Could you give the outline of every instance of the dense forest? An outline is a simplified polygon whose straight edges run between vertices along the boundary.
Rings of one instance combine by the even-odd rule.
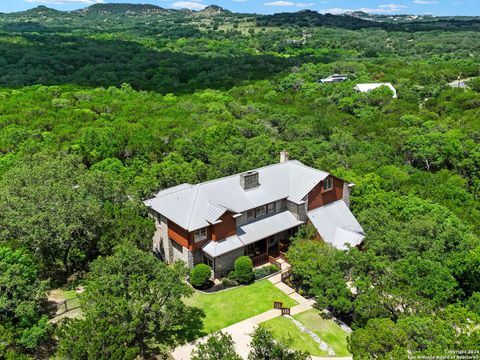
[[[298,287],[353,328],[348,346],[355,359],[402,359],[412,355],[443,355],[447,349],[480,350],[480,50],[478,18],[444,18],[394,22],[303,12],[265,16],[232,13],[213,6],[198,12],[170,10],[149,6],[99,4],[75,12],[62,12],[40,7],[25,12],[0,15],[0,358],[131,359],[153,353],[164,354],[175,345],[195,337],[202,315],[177,299],[192,293],[182,281],[186,271],[181,265],[168,267],[149,254],[154,227],[142,202],[158,190],[185,182],[196,183],[277,162],[279,151],[287,149],[291,157],[354,183],[351,208],[367,233],[363,248],[342,252],[310,240],[308,227],[298,234],[288,254]],[[86,293],[81,303],[85,319],[48,323],[47,290],[59,287],[74,287],[86,283]],[[356,82],[391,82],[398,91],[398,100],[384,87],[365,93],[356,93]],[[322,85],[318,80],[334,73],[348,73],[349,81]],[[466,89],[447,86],[458,78],[470,78]]]

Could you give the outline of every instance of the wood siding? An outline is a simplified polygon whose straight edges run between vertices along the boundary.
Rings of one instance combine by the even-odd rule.
[[[221,240],[236,234],[236,220],[232,217],[232,213],[227,212],[221,216],[220,219],[222,222],[218,224],[212,226],[211,235],[211,239],[215,241]]]
[[[173,240],[180,245],[186,248],[190,248],[190,236],[189,232],[172,221],[168,219],[168,237]]]
[[[326,191],[323,190],[323,186],[324,182],[322,181],[313,188],[308,195],[308,211],[309,211],[327,204],[341,199],[343,198],[343,186],[344,182],[340,179],[333,177],[333,189]]]

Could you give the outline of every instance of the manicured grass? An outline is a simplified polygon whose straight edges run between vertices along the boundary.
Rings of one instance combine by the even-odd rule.
[[[262,324],[272,332],[274,338],[279,341],[284,342],[289,339],[288,347],[292,349],[309,353],[310,355],[321,356],[328,356],[327,352],[321,350],[318,344],[313,340],[311,336],[303,332],[289,319],[282,316],[279,316]]]
[[[347,356],[351,355],[347,349],[347,338],[348,334],[338,325],[332,320],[323,319],[319,314],[318,310],[312,309],[293,316],[297,320],[301,322],[306,327],[316,334],[334,350],[337,356]]]
[[[295,306],[296,302],[283,293],[267,280],[263,280],[252,284],[232,289],[210,294],[195,292],[193,297],[184,300],[187,304],[201,308],[205,312],[204,325],[204,332],[211,333],[238,322],[264,312],[273,308],[273,301],[281,301],[287,307]]]

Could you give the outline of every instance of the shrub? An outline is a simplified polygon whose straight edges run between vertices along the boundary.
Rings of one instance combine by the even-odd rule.
[[[193,286],[198,288],[202,288],[206,286],[209,282],[211,275],[211,267],[205,264],[198,264],[191,270],[190,275],[190,281]]]
[[[239,283],[247,283],[253,280],[254,278],[253,267],[252,260],[247,256],[241,256],[235,260],[235,262],[234,266],[236,278]]]
[[[254,270],[255,278],[256,279],[260,279],[274,273],[279,271],[280,270],[278,266],[272,264],[272,265],[265,266]]]
[[[228,278],[229,277],[226,277],[222,278],[221,282],[224,287],[230,287],[237,286],[238,284],[236,280]]]

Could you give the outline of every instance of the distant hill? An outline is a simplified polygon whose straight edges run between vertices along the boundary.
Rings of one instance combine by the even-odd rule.
[[[198,11],[199,14],[210,16],[215,15],[227,14],[231,14],[232,12],[221,7],[216,5],[210,5],[208,6],[202,10]]]
[[[137,15],[146,14],[151,14],[164,13],[169,11],[165,9],[155,5],[147,4],[139,4],[117,3],[113,3],[103,4],[101,3],[92,5],[83,9],[78,10],[75,12],[86,14],[106,14],[104,13],[119,15],[128,15],[133,14]]]
[[[49,8],[45,6],[42,5],[22,12],[21,13],[28,15],[58,15],[63,13],[64,12],[55,9]]]

